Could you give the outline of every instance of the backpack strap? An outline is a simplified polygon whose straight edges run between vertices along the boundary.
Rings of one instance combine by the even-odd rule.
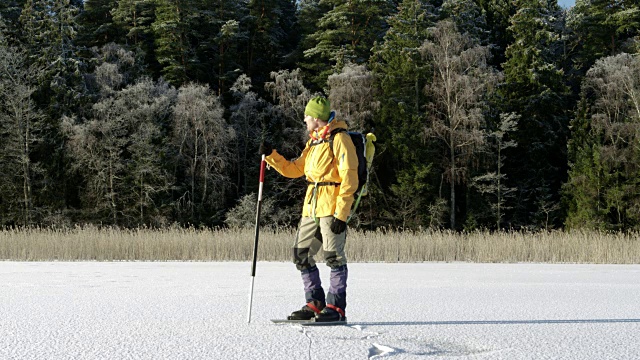
[[[329,137],[321,140],[316,141],[310,140],[311,141],[310,146],[314,146],[322,144],[328,142],[330,145],[330,149],[335,161],[335,153],[333,147],[333,141],[336,134],[344,132],[345,132],[346,134],[347,130],[343,128],[339,128],[337,129],[332,130]]]
[[[339,128],[332,131],[330,136],[328,139],[329,144],[330,142],[330,147],[331,151],[334,156],[334,160],[335,158],[335,153],[333,147],[333,141],[336,134],[344,132],[345,132],[346,134],[347,130],[343,128]]]

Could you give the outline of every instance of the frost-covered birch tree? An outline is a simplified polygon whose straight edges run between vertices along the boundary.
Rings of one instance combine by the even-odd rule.
[[[212,93],[211,89],[207,85],[189,84],[179,89],[176,103],[173,109],[173,144],[176,149],[179,163],[185,172],[176,175],[184,180],[180,187],[179,199],[176,210],[185,218],[193,221],[209,223],[209,216],[222,208],[225,202],[225,198],[230,188],[229,173],[233,162],[230,144],[235,136],[235,132],[227,123],[223,116],[224,109],[218,97]]]
[[[84,177],[86,185],[81,192],[84,204],[94,219],[120,225],[126,225],[156,222],[161,210],[156,204],[157,196],[162,193],[167,193],[172,181],[171,176],[163,165],[165,149],[160,137],[162,129],[170,115],[171,106],[176,97],[175,90],[164,82],[154,82],[150,79],[144,78],[134,84],[104,98],[93,106],[92,119],[80,120],[66,117],[64,125],[69,138],[69,150],[74,159],[74,169]]]
[[[274,105],[271,109],[271,116],[263,121],[263,137],[272,142],[277,150],[286,157],[293,158],[298,157],[309,137],[303,122],[305,106],[313,94],[305,87],[300,68],[291,71],[283,70],[271,73],[272,81],[265,84],[266,89],[272,97]],[[270,215],[270,221],[288,224],[295,224],[299,199],[303,198],[307,187],[306,182],[298,181],[291,181],[283,177],[272,178],[269,184],[275,195],[275,208],[279,210]],[[295,210],[290,208],[294,204]]]
[[[305,86],[303,80],[300,69],[296,69],[291,71],[283,70],[271,73],[271,77],[272,81],[265,84],[265,88],[271,95],[275,105],[273,107],[273,116],[277,118],[277,121],[271,123],[266,131],[284,140],[281,149],[287,152],[295,152],[299,151],[299,146],[298,141],[291,140],[299,139],[304,142],[309,138],[304,127],[300,126],[302,118],[304,120],[304,112],[306,105],[312,94]]]
[[[244,74],[239,77],[231,88],[235,104],[231,106],[231,125],[235,132],[236,136],[232,144],[235,145],[235,163],[237,167],[237,189],[239,194],[251,193],[250,186],[257,183],[257,179],[258,171],[257,152],[260,142],[266,138],[264,132],[274,131],[272,124],[279,122],[278,118],[271,116],[271,104],[260,98],[252,89],[251,78]]]
[[[25,53],[13,47],[7,46],[0,33],[0,213],[0,224],[14,223],[26,226],[32,225],[37,216],[37,206],[35,202],[37,194],[35,183],[41,172],[41,166],[32,160],[35,145],[42,141],[42,126],[43,115],[31,98],[36,89],[33,85],[38,72],[36,68],[27,66]]]
[[[513,113],[504,113],[500,115],[500,122],[497,129],[487,134],[488,146],[491,152],[490,157],[495,159],[495,167],[487,173],[473,178],[473,186],[476,187],[481,194],[495,197],[495,201],[491,201],[491,209],[496,220],[496,228],[500,229],[504,211],[509,208],[506,204],[507,199],[511,198],[516,188],[508,187],[505,183],[507,176],[503,171],[504,162],[506,158],[503,151],[509,148],[517,146],[517,142],[508,138],[517,128],[517,124],[520,116]]]
[[[329,98],[332,108],[336,110],[336,117],[343,119],[348,121],[350,129],[358,131],[364,131],[370,128],[373,115],[379,107],[379,103],[376,99],[376,89],[374,85],[374,78],[371,72],[367,69],[365,65],[359,65],[348,63],[344,67],[340,73],[335,73],[329,76],[327,83],[330,89]]]
[[[482,110],[485,105],[484,96],[497,79],[493,70],[487,66],[488,48],[473,44],[470,37],[461,35],[452,21],[440,21],[432,30],[430,38],[423,44],[423,55],[432,62],[434,74],[432,83],[426,86],[425,90],[433,100],[428,106],[428,119],[425,128],[425,135],[442,143],[443,147],[443,156],[441,160],[445,177],[450,185],[450,227],[456,228],[456,185],[466,183],[468,179],[468,168],[477,151],[485,145],[485,137],[483,132],[484,118]]]

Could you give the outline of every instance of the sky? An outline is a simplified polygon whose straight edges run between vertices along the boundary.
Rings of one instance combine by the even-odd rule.
[[[565,8],[568,8],[574,5],[575,4],[575,0],[558,0],[559,5]]]
[[[319,359],[458,359],[581,359],[640,359],[640,306],[640,265],[591,265],[424,263],[411,264],[349,263],[348,325],[335,327],[311,327],[272,324],[269,319],[282,318],[302,306],[304,301],[300,275],[292,263],[258,262],[256,270],[251,322],[247,322],[251,264],[247,262],[0,262],[0,359],[226,359],[312,360]],[[322,280],[328,281],[329,272],[326,266],[320,265]]]

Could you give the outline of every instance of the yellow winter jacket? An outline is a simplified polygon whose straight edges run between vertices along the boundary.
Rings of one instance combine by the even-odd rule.
[[[304,175],[309,182],[303,207],[302,216],[311,216],[318,217],[333,216],[345,222],[349,216],[351,208],[358,185],[358,161],[355,147],[349,135],[345,132],[338,132],[333,139],[333,152],[327,136],[325,141],[310,139],[299,158],[289,161],[274,150],[271,155],[266,157],[267,163],[285,177],[296,178]],[[346,122],[334,120],[329,125],[329,132],[341,128],[347,130]]]

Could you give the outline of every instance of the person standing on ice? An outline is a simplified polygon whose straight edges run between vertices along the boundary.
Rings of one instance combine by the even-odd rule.
[[[314,320],[319,322],[345,321],[346,295],[348,272],[345,251],[347,221],[358,185],[358,160],[355,147],[347,131],[347,122],[334,120],[329,100],[323,97],[314,97],[307,103],[304,120],[310,137],[300,157],[293,160],[288,160],[274,150],[269,143],[263,142],[260,147],[260,153],[266,155],[267,163],[285,177],[294,178],[306,176],[308,184],[300,222],[293,248],[293,261],[301,273],[307,305],[289,315],[288,320]],[[329,290],[326,295],[321,283],[319,271],[314,259],[321,246],[324,252],[326,263],[331,269]]]

